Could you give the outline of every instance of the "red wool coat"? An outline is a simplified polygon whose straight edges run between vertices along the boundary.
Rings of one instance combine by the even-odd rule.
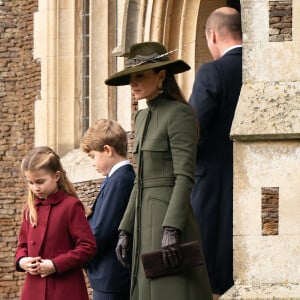
[[[20,230],[19,236],[19,240],[16,252],[16,267],[18,271],[23,271],[18,264],[19,259],[23,257],[33,257],[40,256],[44,259],[51,259],[56,267],[57,272],[45,278],[38,276],[34,276],[27,273],[24,284],[21,297],[22,300],[63,300],[67,299],[78,300],[88,300],[88,296],[82,268],[83,264],[92,258],[96,252],[96,242],[85,215],[83,206],[79,199],[73,196],[68,195],[63,191],[59,191],[45,200],[35,199],[35,204],[37,208],[38,219],[38,223],[36,227],[32,227],[29,221],[24,217]]]

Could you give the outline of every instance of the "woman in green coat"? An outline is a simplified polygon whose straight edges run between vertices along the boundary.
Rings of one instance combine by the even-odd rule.
[[[131,300],[208,300],[212,297],[205,264],[191,268],[176,274],[153,279],[146,279],[141,259],[141,254],[164,247],[169,250],[169,262],[176,264],[179,259],[177,244],[200,239],[200,233],[190,205],[190,196],[194,181],[196,154],[196,147],[198,136],[197,122],[193,111],[184,99],[173,75],[191,69],[183,60],[170,61],[165,47],[159,43],[153,42],[146,42],[133,45],[130,49],[126,68],[110,77],[104,82],[108,85],[123,85],[130,84],[132,93],[137,100],[146,99],[148,108],[139,111],[136,116],[135,123],[135,137],[133,151],[137,165],[137,176],[128,206],[119,227],[120,235],[116,251],[119,260],[124,266],[128,265],[128,256],[131,238],[133,238]]]

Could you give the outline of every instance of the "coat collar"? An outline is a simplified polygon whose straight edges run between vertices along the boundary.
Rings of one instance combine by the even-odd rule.
[[[58,191],[51,195],[46,199],[41,199],[37,197],[35,197],[34,202],[35,206],[44,205],[55,205],[61,202],[65,199],[67,195],[65,191],[61,190],[58,190]]]
[[[161,94],[160,94],[155,98],[151,100],[149,100],[147,101],[147,105],[150,111],[151,110],[152,110],[158,105],[162,102],[163,102],[167,99],[166,98],[163,93]]]
[[[227,49],[224,53],[223,56],[227,55],[228,54],[238,54],[242,53],[242,46],[240,45],[238,45]]]

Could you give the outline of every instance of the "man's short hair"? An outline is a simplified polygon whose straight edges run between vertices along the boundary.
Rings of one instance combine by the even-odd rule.
[[[232,8],[232,13],[225,13],[219,10],[214,11],[208,18],[206,24],[205,30],[208,31],[211,29],[220,33],[225,36],[228,35],[236,39],[241,39],[242,35],[241,22],[241,16],[239,12],[233,9]]]

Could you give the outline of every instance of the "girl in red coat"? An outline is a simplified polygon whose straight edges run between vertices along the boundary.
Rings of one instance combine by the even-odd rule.
[[[16,252],[16,269],[27,273],[21,296],[21,300],[63,300],[67,299],[78,300],[88,300],[88,295],[82,268],[96,253],[96,243],[85,214],[83,205],[76,195],[75,189],[67,178],[59,157],[50,147],[36,147],[24,159],[21,167],[29,186],[28,200],[24,210],[19,236],[19,240]]]

